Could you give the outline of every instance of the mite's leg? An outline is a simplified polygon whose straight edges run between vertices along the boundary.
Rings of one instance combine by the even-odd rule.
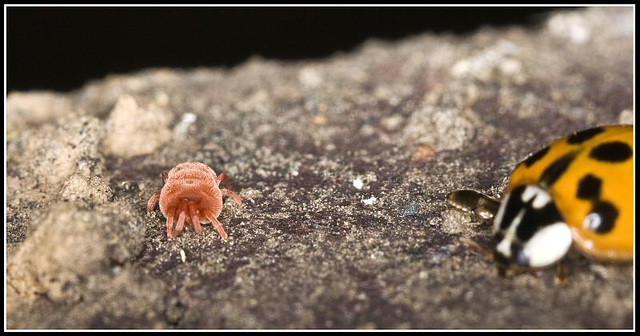
[[[227,239],[227,235],[222,226],[219,222],[213,215],[214,214],[209,211],[208,210],[204,212],[205,216],[216,228],[218,232],[222,239],[222,240],[226,241]]]
[[[231,198],[233,201],[239,205],[242,205],[242,197],[241,197],[237,194],[234,192],[227,189],[221,189],[221,192],[223,196],[227,196]]]
[[[229,189],[231,189],[229,178],[223,173],[222,173],[217,176],[217,179],[218,187],[221,182],[225,182],[223,184],[224,188]]]
[[[232,198],[232,200],[236,203],[240,205],[242,204],[242,199],[239,195],[234,192],[230,190],[231,188],[229,180],[227,176],[223,173],[221,173],[221,174],[217,176],[218,187],[222,181],[223,183],[224,189],[221,189],[222,195],[225,196]]]
[[[178,219],[174,233],[174,236],[177,236],[183,229],[186,216],[187,206],[187,201],[185,200],[183,201],[182,201],[180,206]]]
[[[175,208],[171,208],[173,209],[169,209],[169,211],[167,215],[166,228],[167,226],[167,237],[169,238],[173,237],[173,221],[175,212]]]
[[[152,212],[158,202],[160,198],[160,192],[156,192],[148,201],[147,206],[147,213],[148,213]]]
[[[167,179],[168,179],[168,174],[166,171],[162,173],[162,176],[163,184],[165,184]]]
[[[192,224],[196,233],[201,234],[202,232],[202,228],[200,224],[199,219],[196,213],[196,210],[195,205],[191,200],[188,204],[189,212]]]

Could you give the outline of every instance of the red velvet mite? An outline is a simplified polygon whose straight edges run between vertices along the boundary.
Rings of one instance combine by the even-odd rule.
[[[241,206],[242,198],[237,194],[229,190],[228,178],[222,173],[218,175],[206,164],[195,162],[186,162],[178,165],[169,171],[162,174],[164,185],[160,192],[155,193],[149,200],[147,204],[147,212],[150,213],[159,201],[161,213],[166,217],[167,237],[172,238],[177,236],[184,228],[185,223],[194,227],[195,233],[202,234],[202,228],[200,224],[213,223],[223,240],[227,241],[227,235],[217,218],[221,212],[223,204],[222,197],[227,196]],[[219,184],[225,180],[224,189],[220,189]],[[177,217],[177,221],[174,229],[174,221]]]

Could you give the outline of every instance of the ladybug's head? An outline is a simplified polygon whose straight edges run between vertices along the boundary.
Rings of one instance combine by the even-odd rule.
[[[493,246],[494,258],[498,264],[499,269],[505,269],[513,265],[528,268],[541,268],[549,266],[560,260],[568,251],[572,243],[571,231],[560,214],[550,194],[545,190],[535,185],[524,185],[516,188],[506,195],[494,219],[493,231],[494,239]]]

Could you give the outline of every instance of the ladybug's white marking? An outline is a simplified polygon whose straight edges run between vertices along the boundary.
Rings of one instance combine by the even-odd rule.
[[[533,186],[527,186],[522,193],[521,198],[524,203],[527,203],[538,194],[538,188],[537,188]]]
[[[510,224],[501,242],[497,245],[496,250],[506,257],[511,257],[511,243],[515,240],[516,234],[516,230],[521,221],[525,214],[525,210],[523,208],[518,214]]]
[[[501,202],[502,205],[500,206],[498,211],[494,219],[493,231],[493,235],[494,234],[499,231],[500,227],[500,223],[501,223],[504,216],[506,206],[504,205],[508,204],[509,199],[511,194],[510,193],[506,195],[506,197]]]
[[[535,187],[537,190],[536,196],[534,200],[533,201],[532,205],[534,209],[541,209],[551,202],[551,198],[549,194],[547,192],[542,189]]]
[[[496,250],[502,254],[506,257],[511,257],[511,248],[510,250],[511,241],[506,238],[505,238],[497,245]]]
[[[529,201],[533,199],[532,206],[535,209],[540,209],[547,205],[551,201],[551,197],[547,192],[540,188],[536,186],[531,185],[526,187],[522,194],[521,198],[524,203],[528,203]]]
[[[529,266],[534,267],[545,267],[554,263],[563,257],[569,249],[572,243],[572,237],[571,232],[567,224],[563,222],[558,222],[551,225],[547,226],[536,232],[536,234],[528,240],[524,246],[523,251],[529,262]]]

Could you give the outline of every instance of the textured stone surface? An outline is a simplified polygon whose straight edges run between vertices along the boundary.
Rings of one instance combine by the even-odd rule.
[[[45,92],[9,93],[7,114],[7,322],[9,328],[632,328],[633,319],[633,267],[596,264],[573,252],[568,258],[569,280],[564,288],[553,284],[553,270],[503,279],[485,259],[460,241],[465,237],[486,243],[491,229],[447,208],[444,196],[458,188],[475,188],[499,196],[515,163],[555,138],[589,126],[633,121],[633,13],[631,8],[593,9],[555,13],[536,27],[484,28],[469,36],[423,34],[395,42],[369,41],[353,52],[337,54],[325,60],[289,63],[255,58],[233,69],[153,70],[104,78],[68,94]],[[168,242],[160,211],[146,215],[146,200],[162,186],[160,174],[183,161],[201,161],[230,176],[233,188],[246,199],[242,208],[227,200],[220,219],[231,239],[224,244],[209,224],[201,237],[189,231]]]

